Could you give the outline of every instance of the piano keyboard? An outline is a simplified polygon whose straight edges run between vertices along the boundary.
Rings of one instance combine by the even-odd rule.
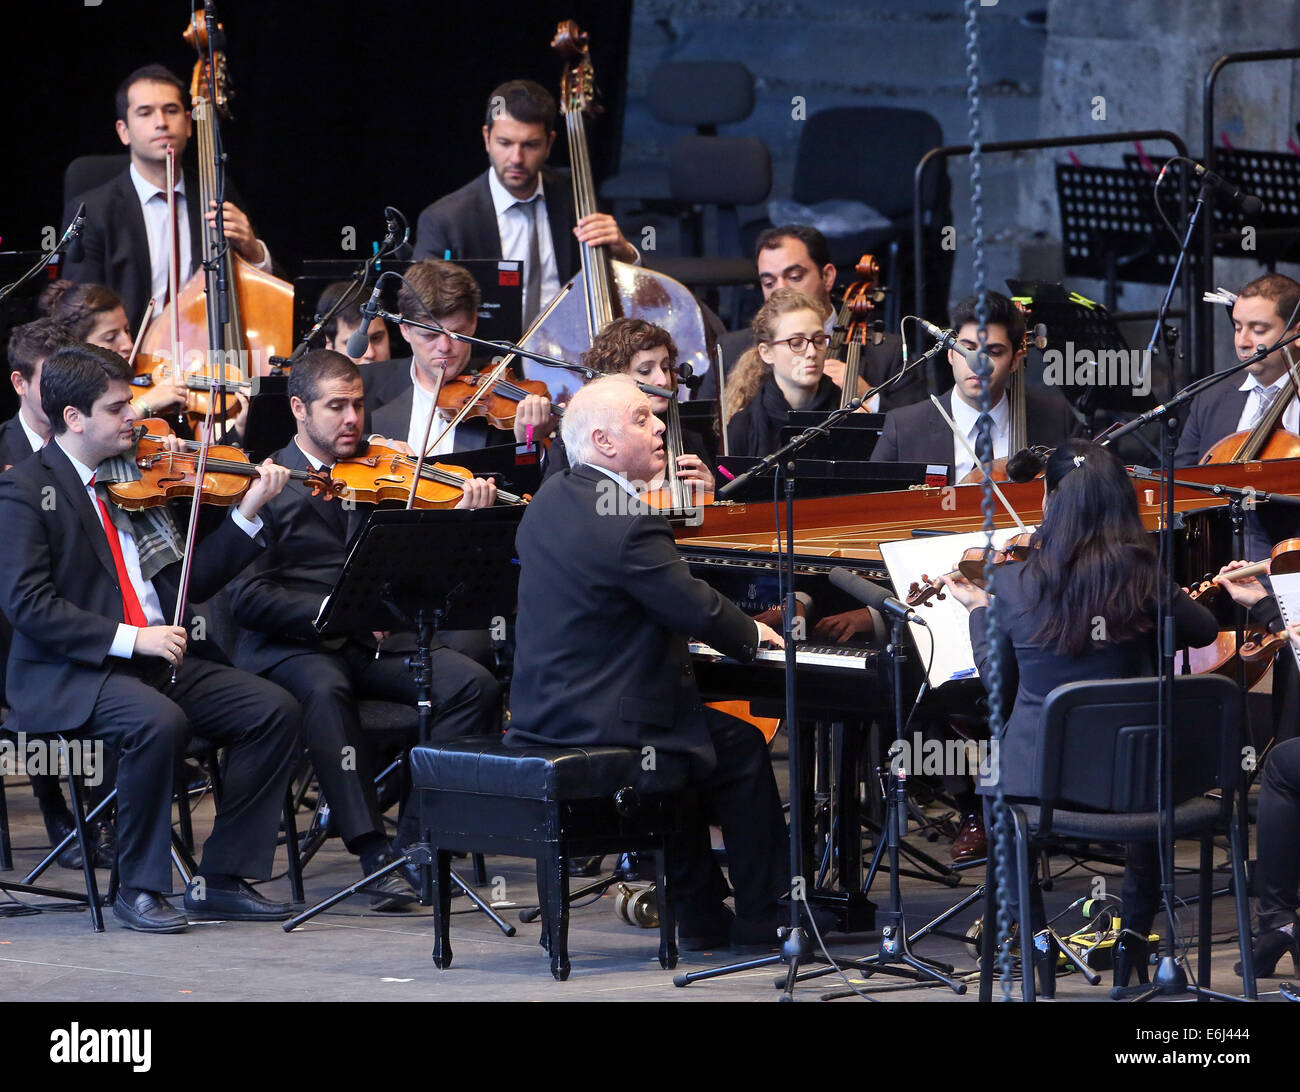
[[[878,653],[873,650],[833,645],[820,645],[798,644],[796,648],[796,663],[800,666],[866,671],[870,663],[873,667]],[[739,662],[700,642],[691,642],[689,647],[692,655],[730,663]],[[785,650],[764,648],[759,650],[755,660],[785,664]]]

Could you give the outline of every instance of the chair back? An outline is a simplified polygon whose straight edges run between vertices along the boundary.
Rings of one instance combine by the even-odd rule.
[[[1076,682],[1054,688],[1043,706],[1036,794],[1042,808],[1041,830],[1049,828],[1055,805],[1116,813],[1149,813],[1157,810],[1160,714],[1158,678],[1144,678]],[[1215,789],[1223,790],[1225,813],[1229,811],[1241,769],[1240,728],[1241,693],[1233,682],[1217,674],[1180,676],[1175,679],[1172,752],[1173,804],[1181,804]]]
[[[760,204],[766,200],[772,185],[772,165],[770,153],[765,143],[757,138],[687,135],[680,138],[671,150],[669,167],[671,196],[675,200],[690,204],[708,204],[731,207]]]
[[[717,125],[743,121],[752,113],[755,101],[753,76],[743,63],[732,61],[675,61],[662,63],[649,74],[646,92],[647,104],[652,116],[660,123],[695,127],[699,134],[715,133]]]
[[[937,119],[925,111],[891,107],[836,107],[812,113],[801,126],[792,193],[793,200],[808,205],[834,199],[846,199],[864,202],[883,216],[895,221],[911,217],[913,205],[913,175],[924,153],[943,144],[942,129]],[[949,190],[946,168],[940,162],[927,172],[923,208],[933,211],[948,204]]]
[[[65,207],[75,198],[107,182],[127,168],[130,162],[129,154],[118,153],[109,155],[86,155],[75,158],[70,162],[65,170],[63,185],[63,198]]]

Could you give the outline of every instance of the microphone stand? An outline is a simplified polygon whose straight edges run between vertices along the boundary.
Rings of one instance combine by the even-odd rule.
[[[774,472],[784,484],[785,538],[780,567],[785,587],[783,622],[785,673],[785,721],[789,739],[790,818],[789,831],[792,889],[789,904],[789,925],[778,929],[777,937],[783,942],[779,954],[712,969],[674,976],[674,985],[680,987],[698,981],[783,963],[787,966],[782,1001],[791,1001],[800,966],[816,957],[800,919],[800,904],[806,904],[806,880],[802,873],[804,842],[804,817],[801,751],[802,743],[798,726],[796,679],[797,663],[794,630],[796,616],[794,506],[797,453],[861,406],[863,400],[857,398],[829,413],[823,422],[809,428],[716,491],[719,498],[725,498],[759,476]]]
[[[20,287],[35,277],[51,263],[56,256],[64,252],[73,241],[79,239],[86,223],[85,206],[83,202],[57,244],[32,267],[17,280],[0,288],[0,302],[4,301]]]

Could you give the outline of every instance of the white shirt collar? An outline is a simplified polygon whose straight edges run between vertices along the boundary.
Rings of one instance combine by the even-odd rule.
[[[959,396],[954,387],[951,400],[953,421],[968,439],[973,436],[980,411],[970,406]],[[992,407],[993,430],[995,434],[1006,429],[1009,422],[1009,397],[1005,391],[997,406]]]
[[[45,444],[45,439],[32,429],[27,422],[21,406],[18,413],[18,419],[21,427],[24,432],[33,451],[40,450]]]
[[[1246,378],[1243,383],[1239,386],[1238,391],[1250,392],[1257,388],[1261,388],[1267,390],[1272,390],[1279,389],[1286,379],[1285,373],[1267,387],[1259,381],[1255,375],[1247,372]]]
[[[508,210],[520,201],[526,202],[539,197],[544,201],[543,181],[539,172],[535,190],[529,197],[521,199],[510,194],[498,178],[494,168],[489,167],[488,172],[489,187],[496,215],[500,217]]]
[[[298,437],[294,437],[294,443],[316,472],[327,469],[326,465],[304,449],[298,441]]]
[[[65,455],[69,460],[76,471],[84,487],[89,487],[90,479],[95,475],[95,469],[87,466],[71,455],[56,437],[56,442]]]
[[[631,497],[635,500],[639,500],[639,496],[626,477],[620,474],[604,467],[593,464],[585,464],[591,465],[593,469],[597,470],[611,479],[616,483]]]
[[[154,185],[142,176],[133,162],[129,170],[131,180],[142,205],[146,204],[155,194],[161,194],[166,197],[165,189]],[[181,196],[185,196],[185,182],[183,173],[177,175],[176,193]]]

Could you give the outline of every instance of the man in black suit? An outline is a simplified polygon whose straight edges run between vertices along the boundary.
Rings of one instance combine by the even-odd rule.
[[[131,73],[118,88],[115,99],[118,137],[130,152],[130,168],[108,182],[72,198],[64,212],[64,222],[69,223],[81,202],[86,204],[87,223],[82,239],[84,254],[80,261],[66,261],[62,275],[76,282],[103,284],[121,296],[132,327],[140,321],[150,297],[156,298],[160,310],[167,296],[168,265],[166,171],[166,147],[174,146],[178,168],[192,129],[184,84],[163,65],[152,64]],[[177,216],[189,229],[178,233],[180,282],[186,282],[202,260],[202,223],[215,224],[215,208],[201,210],[197,176],[187,171],[177,182]],[[223,204],[224,235],[235,252],[261,269],[270,270],[272,261],[266,247],[256,236],[246,215],[229,200]]]
[[[786,831],[765,741],[753,726],[701,706],[685,639],[692,635],[741,660],[753,660],[761,641],[781,645],[779,636],[692,575],[677,550],[669,523],[636,500],[636,486],[663,473],[663,425],[628,375],[601,377],[578,390],[566,409],[563,430],[571,466],[544,484],[525,514],[516,539],[521,571],[509,742],[567,746],[597,743],[634,747],[653,757],[654,769],[685,768],[721,821],[736,898],[735,924],[721,902],[726,888],[712,860],[703,801],[684,818],[684,837],[671,853],[669,893],[677,909],[684,946],[772,941],[777,923],[777,899],[789,884]]]
[[[341,573],[352,537],[364,524],[372,505],[326,501],[293,481],[263,512],[268,549],[232,589],[232,610],[241,629],[234,658],[239,666],[284,686],[303,704],[305,741],[340,835],[368,875],[393,859],[376,799],[369,742],[362,735],[357,709],[358,698],[374,697],[414,704],[418,694],[398,640],[367,632],[345,640],[320,638],[313,623]],[[330,350],[313,350],[294,366],[289,383],[290,404],[298,424],[297,437],[274,457],[289,469],[329,469],[338,460],[355,456],[363,447],[364,404],[361,371],[346,356]],[[488,670],[451,648],[437,647],[432,655],[437,739],[491,731],[497,711],[498,687]],[[373,909],[402,909],[417,898],[407,876],[394,872],[370,888]],[[472,479],[458,508],[485,507],[495,502],[495,488],[489,480]],[[406,839],[407,820],[398,836]]]
[[[403,323],[398,328],[411,349],[411,356],[367,365],[363,372],[366,410],[375,433],[406,443],[412,451],[419,449],[428,435],[427,454],[434,455],[526,441],[526,423],[516,423],[516,434],[493,427],[484,416],[470,416],[438,440],[448,421],[436,412],[431,427],[427,421],[435,390],[463,374],[471,363],[472,345],[439,333]],[[456,333],[474,336],[482,293],[473,276],[457,264],[429,258],[410,267],[397,297],[401,315],[425,322],[435,322]],[[536,417],[545,422],[550,416],[549,401],[536,395],[521,400],[520,408],[531,412],[536,405]]]
[[[180,749],[191,731],[226,748],[223,789],[199,873],[185,891],[185,909],[206,917],[236,920],[281,920],[290,908],[261,897],[242,877],[270,878],[284,790],[297,752],[300,709],[279,687],[187,652],[189,627],[166,624],[174,614],[181,566],[177,536],[169,518],[132,517],[110,504],[96,479],[124,473],[121,458],[133,445],[130,372],[122,358],[97,346],[63,348],[44,362],[41,383],[42,404],[55,440],[0,478],[0,520],[11,547],[0,558],[0,606],[15,628],[7,688],[18,728],[30,734],[60,733],[103,741],[119,751],[118,860],[121,885],[112,912],[125,927],[148,932],[184,931],[188,918],[162,900],[170,885],[170,843],[173,769]],[[287,472],[267,462],[241,502],[194,551],[188,596],[205,600],[259,552],[260,508],[286,484]]]
[[[414,257],[451,259],[473,258],[521,260],[524,264],[524,329],[580,269],[579,245],[609,245],[612,257],[627,262],[638,262],[638,252],[624,237],[612,215],[592,212],[576,222],[569,184],[543,169],[555,139],[556,103],[548,91],[534,81],[513,80],[499,86],[490,94],[482,133],[491,167],[482,175],[424,209],[419,218]]]
[[[1191,402],[1175,454],[1176,467],[1196,466],[1215,444],[1231,434],[1252,429],[1275,397],[1289,395],[1287,354],[1296,355],[1295,346],[1280,349],[1248,367],[1245,379],[1233,378],[1205,390]],[[1237,359],[1244,360],[1258,350],[1300,330],[1295,312],[1300,299],[1300,284],[1285,275],[1269,273],[1244,285],[1231,309]],[[1248,514],[1246,522],[1247,556],[1255,560],[1267,557],[1274,542],[1300,534],[1300,520],[1290,508],[1264,506]],[[1292,395],[1279,424],[1287,432],[1300,433],[1300,399]]]
[[[811,296],[819,305],[826,334],[832,333],[839,313],[830,296],[837,275],[824,234],[807,225],[785,225],[766,229],[755,242],[755,258],[759,282],[765,302],[779,288],[792,288]],[[877,386],[903,368],[902,339],[894,333],[872,334],[860,348],[860,392]],[[924,399],[925,387],[921,374],[915,373],[885,394],[868,400],[867,411],[876,413]],[[754,344],[753,330],[747,328],[724,335],[720,340],[727,377],[731,377],[733,363]],[[703,378],[697,398],[718,398],[717,368],[710,368]],[[824,372],[841,388],[845,366],[841,360],[827,359]]]
[[[77,341],[58,323],[46,316],[17,327],[12,331],[7,350],[11,370],[9,378],[19,400],[19,412],[0,426],[0,472],[20,463],[46,444],[51,434],[51,427],[41,407],[40,394],[40,376],[45,359],[60,349],[75,345]]]
[[[933,404],[927,400],[891,411],[886,417],[885,428],[872,453],[871,461],[924,463],[944,468],[949,483],[959,483],[975,465]],[[989,384],[993,423],[993,458],[1009,457],[1011,410],[1008,387],[1012,374],[1024,366],[1025,319],[1008,298],[990,291],[986,349],[993,369]],[[1077,431],[1077,423],[1064,396],[1051,388],[1038,389],[1025,383],[1027,445],[1053,447]],[[939,399],[974,449],[975,425],[979,410],[981,380],[963,354],[952,348],[948,354],[955,382],[954,388]],[[955,305],[949,317],[959,343],[968,351],[978,350],[978,321],[975,317],[975,297],[969,297]]]

